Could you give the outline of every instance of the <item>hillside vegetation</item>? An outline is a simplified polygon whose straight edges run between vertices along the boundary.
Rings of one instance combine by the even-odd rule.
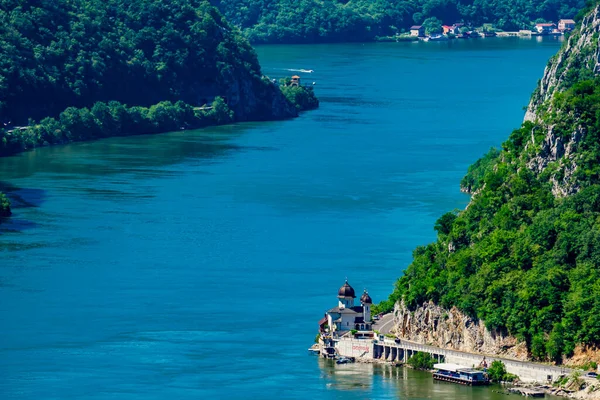
[[[282,102],[283,98],[276,86],[263,79],[256,54],[237,29],[231,27],[217,10],[204,0],[173,0],[166,2],[154,0],[0,0],[0,121],[6,124],[26,124],[29,118],[38,119],[57,115],[68,107],[90,107],[96,102],[116,101],[132,106],[150,106],[162,101],[182,101],[194,106],[209,104],[218,96],[226,99],[237,120],[282,118],[294,115],[294,108]]]
[[[585,0],[383,0],[300,0],[296,1],[284,0],[211,0],[214,5],[218,6],[232,24],[238,25],[253,43],[301,43],[361,41],[372,40],[379,36],[393,35],[409,29],[411,25],[423,23],[427,18],[436,18],[446,24],[451,24],[462,21],[479,27],[488,22],[503,30],[517,30],[530,27],[531,22],[538,19],[557,22],[561,18],[573,18],[585,4]]]
[[[217,9],[204,0],[26,0],[0,0],[0,157],[41,146],[114,136],[164,132],[177,129],[194,128],[237,121],[282,119],[297,116],[300,110],[318,107],[318,102],[311,88],[285,88],[285,96],[279,86],[262,75],[256,53],[237,28],[230,26]],[[0,192],[0,215],[9,215],[8,199]]]
[[[531,109],[536,114],[512,133],[499,151],[493,150],[472,166],[463,182],[465,189],[475,194],[466,210],[446,213],[436,221],[437,242],[417,248],[413,253],[414,259],[397,282],[389,299],[378,306],[383,310],[391,310],[395,302],[402,300],[412,309],[430,300],[447,309],[455,306],[470,316],[483,320],[488,328],[525,340],[532,359],[561,362],[564,356],[570,356],[578,345],[594,348],[600,344],[600,79],[594,75],[599,52],[600,10],[595,7],[585,18],[558,55],[550,61],[544,77],[532,99]]]

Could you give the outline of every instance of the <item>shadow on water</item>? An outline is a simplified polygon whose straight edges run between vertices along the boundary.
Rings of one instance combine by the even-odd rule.
[[[26,208],[38,208],[43,204],[46,196],[46,191],[39,189],[18,187],[9,183],[0,181],[0,191],[5,193],[8,197],[11,203],[11,208],[13,211]],[[0,236],[2,233],[15,232],[21,232],[25,230],[35,228],[37,224],[29,220],[18,218],[13,215],[12,216],[0,218]]]
[[[120,137],[41,148],[0,159],[0,175],[5,179],[17,179],[29,177],[38,173],[61,175],[68,180],[78,176],[84,179],[89,176],[95,176],[111,174],[128,173],[158,176],[175,175],[177,172],[160,170],[166,166],[189,162],[198,162],[204,164],[216,162],[234,152],[254,150],[264,151],[273,149],[240,146],[232,143],[232,139],[255,127],[257,123],[245,123],[200,130],[182,131],[160,134]],[[273,123],[262,123],[261,128],[267,128]]]
[[[40,177],[39,182],[46,183],[51,176],[55,188],[64,184],[63,190],[74,189],[85,192],[97,198],[116,196],[139,199],[153,197],[133,188],[123,186],[119,180],[108,182],[112,187],[98,187],[94,184],[88,184],[90,178],[122,174],[129,174],[138,177],[168,177],[180,174],[179,168],[171,170],[166,167],[183,163],[205,165],[219,162],[235,152],[250,151],[271,151],[277,149],[272,148],[249,146],[241,146],[233,143],[233,139],[256,127],[263,129],[276,129],[277,122],[265,123],[245,123],[200,130],[182,131],[160,134],[120,137],[41,148],[0,159],[0,177],[5,180],[0,182],[0,191],[6,193],[10,201],[13,212],[12,216],[0,219],[0,235],[8,233],[16,233],[37,227],[39,224],[21,217],[20,209],[38,208],[43,205],[47,196],[47,191],[42,188],[26,186],[36,186],[37,176],[30,183],[30,178],[36,175]],[[28,180],[23,186],[19,186],[20,180]],[[18,184],[10,183],[6,180],[16,180]]]

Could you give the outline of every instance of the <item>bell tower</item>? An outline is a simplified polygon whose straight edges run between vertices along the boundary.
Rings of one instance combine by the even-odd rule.
[[[347,279],[344,285],[340,288],[338,292],[339,305],[339,309],[350,308],[354,306],[354,299],[356,298],[354,289],[349,285]]]
[[[371,321],[371,312],[372,300],[369,295],[366,289],[365,289],[360,299],[361,304],[363,307],[363,315],[365,323]]]

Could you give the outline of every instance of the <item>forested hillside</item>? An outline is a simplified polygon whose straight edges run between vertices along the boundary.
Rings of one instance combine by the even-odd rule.
[[[477,26],[490,23],[503,30],[516,30],[530,27],[531,21],[539,19],[556,22],[561,18],[573,18],[585,5],[585,0],[326,0],[322,1],[312,0],[211,0],[213,4],[218,6],[232,24],[238,25],[253,43],[301,43],[351,41],[368,41],[380,36],[392,35],[409,29],[411,25],[423,23],[427,18],[437,18],[447,25],[460,21]]]
[[[163,101],[183,101],[193,106],[211,103],[217,95],[226,98],[235,115],[235,120],[282,118],[293,114],[293,108],[278,101],[283,99],[277,88],[261,78],[261,71],[254,50],[235,28],[231,27],[217,10],[204,0],[63,0],[0,0],[0,122],[7,124],[25,124],[28,118],[37,119],[57,115],[68,107],[88,107],[98,101],[117,101],[132,106],[148,106]]]
[[[255,52],[237,28],[230,26],[217,9],[203,0],[15,0],[0,0],[0,157],[41,146],[114,136],[153,133],[239,121],[280,119],[297,116],[300,110],[318,107],[318,102],[311,88],[301,86],[281,88],[262,74]],[[8,199],[0,192],[0,216],[8,216],[10,212]]]
[[[551,60],[530,105],[527,121],[510,135],[499,151],[492,151],[473,166],[463,181],[464,188],[474,194],[466,210],[446,213],[436,222],[437,241],[414,250],[414,260],[397,282],[389,300],[380,305],[381,309],[391,309],[395,302],[402,300],[412,310],[430,300],[448,310],[454,306],[474,318],[483,320],[488,328],[524,340],[533,359],[561,362],[564,356],[572,355],[577,346],[592,349],[600,344],[600,78],[596,76],[599,53],[600,9],[594,8],[584,19],[580,28],[574,32],[557,56]]]

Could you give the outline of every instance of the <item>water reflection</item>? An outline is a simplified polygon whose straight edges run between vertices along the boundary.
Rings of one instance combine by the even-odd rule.
[[[326,381],[327,389],[339,391],[356,392],[360,398],[380,398],[379,390],[383,389],[381,396],[394,398],[419,400],[424,399],[482,400],[498,400],[506,398],[507,394],[505,388],[499,385],[492,385],[488,387],[472,387],[433,380],[431,373],[390,365],[360,363],[337,365],[335,361],[319,358],[318,362],[322,378]],[[558,399],[553,396],[545,396],[549,399]]]
[[[318,359],[322,377],[327,381],[327,388],[342,391],[369,391],[373,385],[373,377],[375,369],[375,364],[357,363],[345,364],[337,365],[334,360],[320,358]]]

